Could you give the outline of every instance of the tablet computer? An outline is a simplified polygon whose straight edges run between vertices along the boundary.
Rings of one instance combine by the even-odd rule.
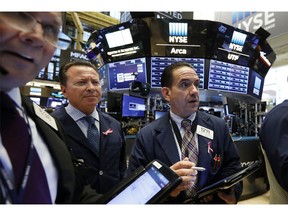
[[[262,161],[258,160],[256,161],[250,162],[248,165],[244,166],[239,170],[235,173],[210,185],[205,187],[198,191],[196,193],[192,199],[191,201],[194,202],[199,199],[203,197],[217,192],[220,190],[228,189],[234,185],[250,175],[256,171],[261,167]]]
[[[113,188],[102,196],[99,201],[102,204],[147,204],[160,203],[180,184],[182,180],[174,171],[164,164],[158,160],[154,160],[145,167],[146,168],[141,167],[136,170],[133,174],[123,180]]]

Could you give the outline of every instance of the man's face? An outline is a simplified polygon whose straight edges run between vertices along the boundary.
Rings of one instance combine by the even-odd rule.
[[[87,115],[91,114],[101,99],[102,94],[100,82],[99,75],[93,68],[86,66],[73,66],[68,69],[67,74],[67,81],[66,86],[61,86],[61,89],[64,95],[69,101],[69,103],[79,110]]]
[[[171,111],[179,116],[184,118],[189,116],[193,113],[197,111],[199,106],[199,88],[198,90],[199,82],[199,78],[196,72],[192,68],[184,66],[173,71],[173,83],[171,88],[166,87],[162,88],[162,93],[165,99],[170,102]]]
[[[43,13],[40,12],[36,13],[28,13],[38,21],[34,28],[28,31],[19,30],[16,26],[11,25],[8,21],[0,17],[0,67],[0,90],[7,91],[14,87],[23,86],[28,82],[34,79],[43,68],[47,66],[54,53],[55,49],[52,45],[45,40],[43,33],[43,29],[41,25],[47,26],[51,25],[54,29],[59,29],[62,23],[61,20],[61,14],[58,12],[49,12]]]

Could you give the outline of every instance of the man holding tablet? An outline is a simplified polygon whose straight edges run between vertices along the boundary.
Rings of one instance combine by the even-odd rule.
[[[223,120],[209,114],[198,111],[199,105],[199,78],[193,67],[189,64],[185,62],[177,62],[165,68],[162,74],[161,81],[161,90],[163,98],[170,103],[170,112],[140,130],[136,138],[135,144],[132,150],[129,162],[128,173],[132,172],[140,166],[146,166],[151,160],[158,159],[174,170],[178,175],[182,177],[183,181],[170,195],[166,203],[184,203],[195,195],[196,192],[207,186],[232,174],[237,170],[241,168],[239,153],[235,146],[229,133],[229,129]],[[227,190],[203,197],[199,202],[206,203],[224,203],[235,204],[239,199],[242,192],[242,183],[238,183]],[[192,162],[191,170],[195,166],[207,169],[200,172],[201,168],[195,168],[194,172],[198,173],[190,186],[187,186],[188,182],[185,180],[187,176],[178,170],[181,166],[181,162],[185,163]]]

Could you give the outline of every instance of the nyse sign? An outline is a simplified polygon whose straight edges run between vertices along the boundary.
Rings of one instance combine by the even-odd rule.
[[[267,30],[275,27],[275,21],[276,21],[274,12],[261,12],[263,13],[258,13],[254,15],[249,17],[243,21],[238,23],[237,26],[237,27],[246,31],[250,31],[254,32],[261,27],[265,28]]]
[[[177,36],[169,36],[169,43],[188,43],[188,38],[187,37]]]
[[[228,24],[229,25],[233,25],[234,27],[242,29],[246,31],[254,33],[260,26],[265,29],[271,34],[269,38],[276,36],[282,35],[288,32],[288,27],[287,23],[288,17],[288,13],[284,11],[280,12],[276,11],[277,12],[262,12],[252,13],[251,11],[249,16],[244,16],[250,12],[220,12],[215,14],[215,17],[220,17],[217,21],[223,22]]]

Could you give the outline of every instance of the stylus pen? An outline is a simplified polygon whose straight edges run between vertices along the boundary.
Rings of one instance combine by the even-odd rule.
[[[204,171],[207,170],[203,167],[192,167],[192,169],[199,171]]]

